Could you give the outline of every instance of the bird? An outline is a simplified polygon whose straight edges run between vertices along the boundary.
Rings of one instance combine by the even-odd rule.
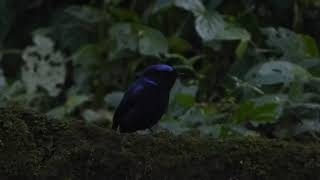
[[[135,132],[139,130],[144,130],[148,129],[152,131],[152,127],[161,119],[162,115],[166,112],[169,102],[169,98],[170,92],[178,76],[178,74],[175,68],[169,65],[163,64],[155,64],[148,67],[140,73],[136,80],[129,87],[125,93],[120,103],[116,109],[113,118],[112,129],[116,131],[119,129],[121,133],[130,133]]]

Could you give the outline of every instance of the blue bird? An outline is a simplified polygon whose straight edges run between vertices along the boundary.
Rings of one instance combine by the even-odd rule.
[[[140,130],[150,129],[160,120],[162,116],[166,111],[168,106],[169,98],[170,91],[174,84],[177,78],[177,74],[176,69],[168,65],[162,64],[158,64],[156,65],[152,65],[148,67],[143,71],[135,82],[129,87],[116,110],[113,119],[112,129],[117,130],[119,127],[120,132],[124,132],[128,133],[133,132]]]

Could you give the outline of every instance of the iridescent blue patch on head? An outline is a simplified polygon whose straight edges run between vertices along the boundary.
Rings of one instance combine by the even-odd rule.
[[[177,77],[176,69],[168,65],[162,64],[155,64],[157,65],[152,65],[148,67],[143,71],[139,77],[139,79],[143,79],[143,81],[149,85],[156,86],[163,89],[170,89],[173,85]]]
[[[174,68],[168,65],[164,64],[155,64],[157,65],[152,65],[148,67],[145,71],[158,71],[167,72],[171,72],[175,70]]]

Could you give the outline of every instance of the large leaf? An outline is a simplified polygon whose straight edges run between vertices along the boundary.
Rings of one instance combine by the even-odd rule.
[[[181,116],[179,116],[179,120],[181,120],[184,126],[191,127],[195,127],[205,123],[206,115],[205,117],[204,111],[200,108],[196,106],[194,106],[190,108]]]
[[[198,90],[198,87],[194,85],[190,86],[185,86],[187,85],[182,84],[180,80],[177,80],[174,86],[171,91],[170,96],[170,101],[168,110],[169,114],[173,115],[174,116],[179,116],[183,114],[187,109],[192,107],[195,103],[195,97]]]
[[[283,61],[271,61],[256,66],[249,71],[246,76],[246,80],[258,85],[270,85],[282,83],[287,85],[288,84],[293,81],[298,80],[302,82],[306,82],[310,80],[311,76],[305,69],[299,66],[289,62]]]
[[[188,51],[192,49],[192,45],[187,41],[181,38],[176,36],[173,36],[169,38],[169,44],[170,50],[172,50],[174,52],[178,52],[183,53]]]
[[[155,29],[147,27],[148,26],[137,26],[139,39],[139,52],[144,55],[155,56],[157,56],[167,54],[168,50],[168,42],[165,36],[159,31]]]
[[[302,40],[303,39],[305,46],[305,51],[307,56],[310,57],[319,57],[319,49],[317,45],[317,43],[311,36],[305,35],[301,35]]]
[[[201,0],[175,0],[174,3],[176,6],[184,9],[188,11],[190,11],[196,16],[204,14],[206,10]]]
[[[295,117],[299,119],[307,119],[311,120],[314,119],[318,119],[319,121],[320,105],[320,104],[314,103],[295,103],[287,107],[288,108],[293,112],[295,113]]]
[[[159,31],[150,27],[137,24],[125,23],[118,23],[110,28],[109,32],[110,36],[113,41],[113,51],[111,51],[110,57],[113,58],[117,56],[117,54],[125,50],[129,50],[134,52],[138,50],[142,55],[155,56],[159,57],[162,54],[166,54],[168,51],[168,42],[165,36]]]
[[[27,90],[27,93],[30,95],[35,94],[39,87],[40,87],[46,90],[50,96],[56,96],[60,93],[61,89],[61,85],[65,82],[66,74],[66,69],[64,56],[58,51],[54,52],[54,44],[52,40],[46,37],[39,35],[35,35],[33,39],[35,45],[29,46],[23,51],[22,57],[25,63],[22,69],[22,80]]]
[[[175,4],[176,6],[192,12],[196,18],[195,23],[195,28],[197,32],[203,41],[222,40],[243,40],[248,41],[250,38],[250,34],[244,29],[240,27],[235,26],[232,24],[224,21],[223,17],[219,13],[215,11],[207,11],[206,9],[200,0],[175,0]]]
[[[240,27],[230,24],[229,24],[225,26],[224,30],[218,33],[216,38],[214,39],[219,40],[241,40],[246,41],[250,40],[250,35],[248,31]]]
[[[261,123],[273,123],[277,121],[278,117],[278,104],[276,103],[267,103],[260,105],[258,105],[254,102],[250,100],[240,103],[238,108],[233,115],[233,121],[237,123],[252,122],[260,124]]]
[[[183,106],[181,107],[185,107],[187,108],[193,106],[195,102],[195,99],[193,95],[180,93],[178,94],[177,94],[175,99],[179,105]]]
[[[293,135],[298,135],[304,133],[313,133],[315,132],[320,133],[320,122],[319,118],[320,110],[320,105],[315,103],[297,103],[288,107],[289,110],[290,108],[290,112],[294,113],[295,117],[300,120],[300,123],[295,124],[294,128],[293,129]]]
[[[309,36],[296,34],[296,33],[285,28],[281,28],[281,27],[277,29],[270,27],[262,29],[262,32],[268,37],[267,41],[266,41],[269,46],[274,48],[282,53],[282,57],[291,61],[295,61],[305,59],[305,58],[316,57],[319,55],[318,48],[314,40]]]
[[[242,60],[247,50],[248,46],[248,41],[244,40],[241,40],[237,47],[235,51],[236,57],[241,60],[241,58]]]
[[[111,52],[110,53],[110,57],[111,59],[115,58],[118,54],[119,53],[125,50],[127,50],[136,51],[138,47],[138,38],[135,33],[130,23],[119,23],[112,26],[109,31],[109,35],[111,39],[113,42],[113,48]]]
[[[69,96],[65,104],[66,112],[69,113],[73,112],[76,108],[88,101],[90,100],[90,96],[84,95],[72,95],[70,96]]]
[[[224,31],[225,27],[225,23],[222,16],[218,13],[217,12],[214,12],[210,13],[206,13],[197,17],[195,23],[195,27],[197,32],[201,38],[205,41],[209,41],[215,39],[218,35],[220,33]]]
[[[256,104],[254,105],[261,106],[268,105],[272,104],[276,106],[275,109],[272,109],[273,114],[274,112],[273,116],[275,119],[276,120],[280,118],[282,116],[284,109],[285,106],[288,101],[288,95],[282,94],[273,94],[269,95],[265,95],[257,98],[250,99]]]
[[[293,135],[299,135],[305,133],[310,133],[312,134],[316,132],[316,133],[320,133],[320,121],[318,119],[308,120],[305,119],[300,122],[302,123],[297,124],[294,129]]]
[[[115,108],[119,105],[124,94],[125,93],[118,91],[116,91],[108,94],[104,97],[104,101],[108,107]]]
[[[104,110],[99,110],[87,109],[83,111],[82,116],[86,122],[91,123],[96,122],[100,123],[98,122],[104,122],[102,121],[108,119],[108,120],[112,119],[112,113],[108,111]]]
[[[69,15],[74,17],[76,19],[84,23],[96,23],[100,22],[103,18],[101,11],[92,7],[86,6],[69,6],[65,11],[65,13],[69,14]]]
[[[224,21],[223,17],[218,13],[216,12],[208,12],[203,14],[196,17],[195,26],[196,30],[201,38],[205,41],[218,40],[238,40],[247,41],[251,38],[249,33],[247,30],[240,27]]]

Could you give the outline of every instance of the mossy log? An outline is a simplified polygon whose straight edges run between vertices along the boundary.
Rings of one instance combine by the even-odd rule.
[[[66,122],[55,120],[31,111],[12,109],[0,109],[0,179],[47,179],[80,180],[93,179],[97,180],[108,179],[157,179],[161,180],[180,179],[206,179],[229,180],[278,179],[285,180],[320,179],[320,144],[304,144],[256,138],[245,138],[221,140],[215,140],[187,135],[175,136],[169,133],[162,133],[149,135],[127,134],[121,134],[113,132],[105,128],[78,122]]]

